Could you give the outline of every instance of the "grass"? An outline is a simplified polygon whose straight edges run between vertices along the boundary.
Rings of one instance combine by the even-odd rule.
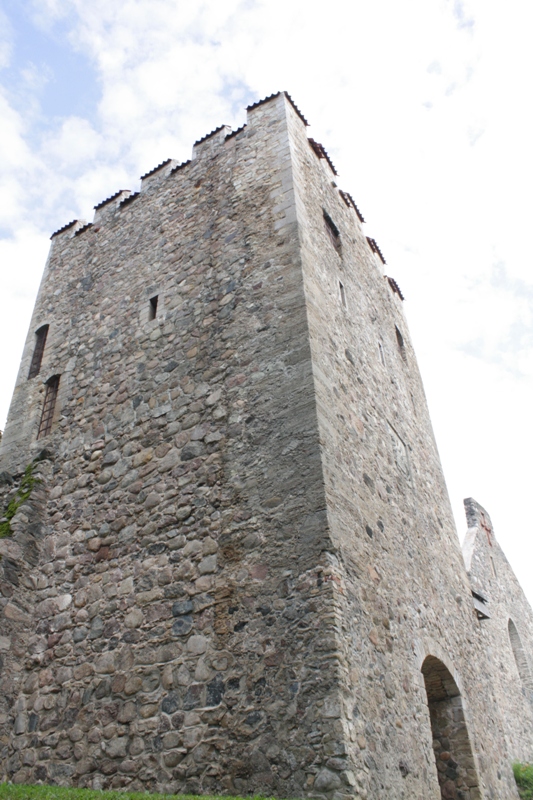
[[[513,765],[513,770],[519,793],[521,800],[533,800],[533,765],[529,764],[522,764],[516,761]]]
[[[246,800],[242,798],[217,795],[212,796],[152,794],[140,792],[116,791],[105,791],[43,785],[34,786],[3,783],[0,787],[0,800]],[[247,800],[266,800],[262,795],[254,797]]]

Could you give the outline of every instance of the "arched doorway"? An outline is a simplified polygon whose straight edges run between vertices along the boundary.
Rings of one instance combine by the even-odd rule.
[[[479,784],[464,715],[460,691],[450,672],[440,660],[433,656],[428,656],[424,661],[421,669],[424,677],[429,709],[433,739],[433,745],[442,800],[476,800],[480,798]]]

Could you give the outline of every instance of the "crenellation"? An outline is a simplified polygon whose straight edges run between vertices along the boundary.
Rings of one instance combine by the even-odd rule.
[[[181,163],[179,163],[176,165],[171,169],[170,174],[173,174],[178,171],[187,167],[192,163],[190,159],[186,161]]]
[[[90,222],[86,224],[82,227],[78,228],[75,233],[76,237],[82,233],[87,231],[91,228],[92,228],[94,223]]]
[[[141,192],[145,192],[148,188],[152,189],[158,185],[160,181],[166,180],[180,163],[177,159],[171,159],[169,158],[148,172],[141,176]]]
[[[130,190],[118,190],[117,192],[100,202],[94,206],[94,210],[96,211],[102,208],[111,202],[118,199],[117,205],[126,197],[131,193]]]
[[[358,208],[353,198],[349,193],[339,189],[339,191],[346,205],[353,207],[360,222],[365,224],[365,220]]]
[[[309,137],[308,141],[311,148],[315,153],[319,159],[324,159],[328,165],[332,173],[337,177],[338,173],[333,164],[328,154],[323,146],[310,137]]]
[[[378,256],[382,264],[386,265],[386,261],[375,239],[368,237],[366,237],[371,250]]]
[[[225,141],[227,141],[235,137],[244,132],[246,128],[246,124],[243,124],[243,125],[236,129],[229,132],[225,137]]]
[[[171,170],[175,163],[172,163],[172,159],[168,158],[147,172],[142,175],[140,179],[142,181],[147,178],[159,171],[163,168],[171,165]]]
[[[132,194],[130,190],[120,190],[94,207],[93,226],[105,226],[110,218],[114,217],[119,209],[122,203],[129,198]]]
[[[126,197],[122,199],[119,205],[119,210],[130,204],[133,201],[140,196],[140,192],[132,192]]]
[[[533,617],[482,509],[470,500],[464,565],[397,283],[383,274],[381,251],[362,231],[363,219],[349,194],[339,191],[307,138],[306,121],[285,91],[247,107],[247,125],[233,132],[223,125],[194,145],[191,162],[166,161],[142,177],[142,193],[119,193],[100,204],[93,224],[70,223],[55,237],[34,312],[0,452],[0,504],[19,496],[28,465],[38,481],[10,519],[11,530],[0,541],[0,656],[3,660],[0,735],[1,776],[10,780],[145,791],[251,794],[335,800],[414,797],[517,798],[511,768],[512,759],[531,760]],[[50,432],[38,438],[49,378],[58,375],[59,383]],[[50,325],[38,374],[28,379],[39,326]],[[486,596],[491,618],[477,618],[472,590]]]
[[[392,277],[388,276],[384,276],[388,282],[391,289],[392,289],[393,293],[397,294],[401,301],[405,300],[404,296],[397,283]]]
[[[274,93],[246,107],[247,113],[251,112],[260,107],[270,103],[272,101],[282,96],[287,99],[296,114],[307,128],[309,124],[290,96],[287,92],[277,92],[279,93]]]
[[[60,236],[67,234],[67,230],[70,237],[74,235],[79,228],[85,226],[86,221],[82,219],[79,220],[77,219],[73,220],[60,228],[53,233],[50,238],[53,240]]]
[[[213,157],[219,149],[224,143],[227,137],[231,131],[231,127],[226,125],[222,125],[198,140],[193,144],[192,153],[192,158],[193,162],[200,157]]]

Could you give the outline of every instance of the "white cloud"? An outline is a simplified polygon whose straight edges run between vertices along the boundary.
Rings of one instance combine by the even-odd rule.
[[[0,126],[0,173],[1,177],[0,186],[0,229],[16,224],[20,221],[27,198],[25,188],[25,181],[39,166],[39,162],[25,141],[25,124],[20,114],[13,109],[0,87],[0,118],[3,122]]]
[[[90,122],[78,117],[69,117],[62,122],[60,129],[44,139],[42,152],[42,156],[48,164],[53,164],[55,169],[66,172],[70,169],[78,169],[89,162],[93,162],[104,149],[102,137],[96,132]]]

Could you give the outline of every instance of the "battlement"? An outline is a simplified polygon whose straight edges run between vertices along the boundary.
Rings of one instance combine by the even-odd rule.
[[[140,180],[142,181],[148,178],[153,175],[160,170],[169,165],[173,165],[173,160],[169,158],[164,161],[141,176]]]
[[[309,137],[309,143],[312,149],[319,158],[325,160],[334,175],[337,177],[338,173],[331,160],[327,152],[324,147],[313,139]]]
[[[286,91],[274,93],[250,105],[246,109],[248,113],[251,112],[265,104],[280,97],[281,95],[285,97],[291,105],[293,109],[305,126],[309,126],[309,124],[291,97]]]
[[[75,231],[82,227],[86,224],[85,220],[79,220],[75,219],[64,225],[53,233],[52,233],[50,238],[53,240],[56,237],[60,236],[68,231],[70,236],[74,235]]]
[[[287,92],[276,92],[247,107],[247,123],[233,131],[228,125],[221,125],[194,142],[192,150],[192,159],[181,163],[171,158],[165,160],[142,175],[140,191],[120,190],[98,203],[94,206],[95,214],[92,222],[87,223],[83,220],[74,220],[56,231],[51,238],[55,240],[58,237],[70,238],[83,232],[87,232],[96,226],[101,227],[109,218],[118,214],[143,192],[156,186],[160,186],[162,181],[191,166],[195,160],[206,155],[216,155],[217,151],[231,143],[241,135],[246,136],[247,130],[254,127],[254,120],[264,107],[277,101],[281,98],[285,99],[298,120],[308,127],[308,122]],[[308,141],[311,149],[319,159],[323,159],[335,177],[338,174],[325,148],[309,136]],[[339,194],[347,206],[353,209],[360,223],[365,221],[351,195],[339,189]]]
[[[123,196],[130,194],[129,190],[119,190],[112,195],[94,206],[94,210],[96,211],[102,208],[109,203],[119,198],[123,198]]]

